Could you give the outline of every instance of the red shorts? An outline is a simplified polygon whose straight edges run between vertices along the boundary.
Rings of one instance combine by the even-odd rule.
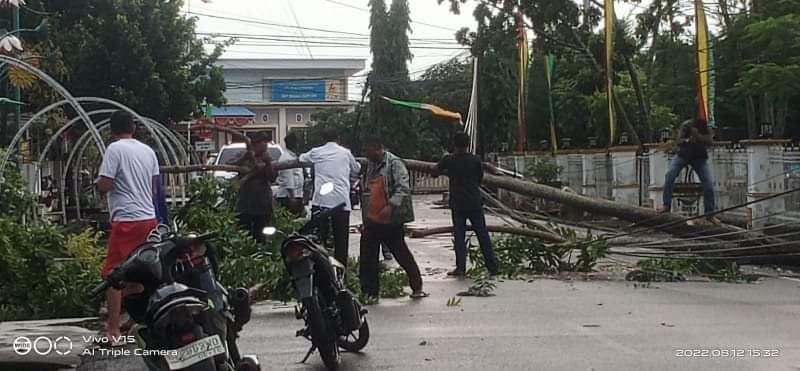
[[[101,271],[101,276],[104,278],[118,265],[126,260],[132,252],[146,241],[149,234],[158,224],[158,219],[153,219],[149,220],[124,222],[112,222],[111,229],[111,233],[108,242],[108,253],[104,264]]]

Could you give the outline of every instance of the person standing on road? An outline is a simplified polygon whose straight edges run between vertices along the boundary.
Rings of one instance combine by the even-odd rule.
[[[303,200],[303,189],[304,181],[302,168],[297,168],[279,171],[276,183],[278,186],[276,197],[279,204],[298,216],[304,216],[305,210]],[[287,135],[284,139],[286,147],[278,162],[297,160],[296,150],[297,152],[297,138],[296,134],[292,132]]]
[[[663,200],[663,206],[659,211],[665,213],[671,212],[674,183],[682,169],[690,164],[701,181],[703,189],[704,213],[709,214],[715,211],[715,197],[711,170],[708,164],[708,158],[707,147],[712,144],[713,134],[706,121],[700,119],[683,121],[678,136],[678,148],[677,155],[670,161],[665,178]],[[706,219],[713,224],[717,225],[722,224],[717,217],[710,216]]]
[[[348,258],[349,230],[349,222],[351,207],[350,195],[351,185],[351,180],[358,177],[361,167],[348,149],[337,144],[338,132],[334,129],[330,128],[323,131],[322,138],[327,143],[299,156],[300,162],[313,163],[315,190],[312,200],[312,213],[333,208],[344,203],[344,209],[331,215],[334,241],[334,257],[346,267]],[[330,226],[326,224],[320,228],[320,236],[327,246],[327,242]],[[320,194],[320,190],[323,185],[330,182],[334,185],[333,191],[324,195]]]
[[[470,221],[471,226],[478,238],[485,262],[486,267],[490,275],[497,275],[499,267],[486,224],[480,187],[483,176],[483,168],[480,159],[467,151],[471,138],[465,133],[457,133],[454,142],[454,153],[444,157],[437,165],[434,172],[434,177],[443,174],[449,176],[449,206],[451,210],[456,259],[456,267],[454,271],[449,272],[448,276],[464,277],[466,270],[467,250],[466,241],[466,220]]]
[[[131,114],[125,111],[120,110],[113,113],[110,118],[110,129],[115,141],[108,146],[104,155],[96,184],[99,191],[107,194],[111,225],[111,231],[108,241],[108,252],[100,275],[105,279],[114,268],[128,258],[131,252],[146,241],[148,235],[158,225],[154,204],[154,190],[159,172],[158,160],[153,150],[145,144],[133,138],[136,129],[136,125]],[[109,339],[118,339],[121,334],[120,323],[122,291],[110,287],[106,292],[108,309],[106,328]]]
[[[364,233],[360,250],[360,279],[362,290],[368,296],[379,298],[379,255],[382,245],[390,250],[399,264],[406,272],[412,292],[411,298],[421,298],[429,295],[422,290],[422,280],[419,268],[411,252],[405,242],[404,224],[414,220],[408,171],[402,160],[384,149],[382,142],[379,138],[369,138],[364,141],[364,153],[369,161],[362,178],[363,193],[362,200],[362,212],[364,224]]]
[[[239,190],[237,202],[237,209],[240,226],[249,232],[252,237],[260,243],[266,242],[262,229],[271,223],[272,215],[272,198],[271,183],[275,178],[275,173],[272,168],[270,155],[267,150],[267,143],[271,140],[266,133],[260,132],[255,135],[245,153],[228,164],[247,167],[252,171],[239,174]]]

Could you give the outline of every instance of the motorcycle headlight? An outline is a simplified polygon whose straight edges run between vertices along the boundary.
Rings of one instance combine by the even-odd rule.
[[[303,245],[299,244],[292,244],[286,247],[285,253],[286,260],[290,262],[296,261],[301,259],[310,255],[310,252]]]

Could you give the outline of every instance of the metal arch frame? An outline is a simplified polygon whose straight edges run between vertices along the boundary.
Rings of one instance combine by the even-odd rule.
[[[60,136],[74,125],[78,121],[82,119],[79,117],[75,117],[69,121],[63,126],[57,130],[46,144],[42,151],[37,161],[37,164],[41,164],[44,160],[47,154],[52,146]],[[110,109],[100,109],[98,110],[89,111],[88,114],[90,117],[96,115],[107,113],[112,113],[116,110]],[[39,167],[40,171],[42,169]]]
[[[188,165],[191,164],[191,159],[189,153],[184,150],[184,142],[181,141],[182,137],[171,130],[165,125],[164,125],[152,118],[147,118],[155,126],[160,129],[162,134],[169,141],[171,139],[173,146],[178,148],[178,152],[182,155],[184,164]],[[188,185],[190,181],[189,174],[170,174],[167,179],[173,180],[173,186],[174,184],[175,176],[177,176],[178,184],[180,189],[181,199],[186,199],[186,185]],[[173,195],[173,207],[178,204]],[[180,159],[176,158],[176,162],[179,164],[181,163]],[[186,142],[187,146],[188,142]]]
[[[67,201],[66,188],[67,176],[69,172],[70,165],[73,159],[75,154],[86,139],[89,132],[82,134],[76,142],[76,146],[71,151],[65,163],[63,172],[59,184],[59,190],[61,197],[61,209],[63,216],[62,223],[67,224],[67,216],[66,199]],[[100,121],[96,126],[98,131],[110,123],[110,118]],[[75,200],[79,200],[79,189],[74,189]],[[80,219],[80,211],[79,205],[76,205],[77,209],[77,219]]]
[[[41,165],[51,148],[62,134],[72,127],[77,121],[82,120],[81,117],[75,117],[68,122],[54,133],[43,149],[36,163],[37,174],[41,176],[42,167]],[[60,198],[64,223],[66,223],[66,199],[64,193],[65,186],[63,186],[67,175],[62,175],[61,179],[58,179],[59,183]],[[87,113],[90,117],[95,115],[115,112],[111,109],[101,109],[99,110],[94,110]],[[66,174],[66,168],[64,173]]]
[[[87,127],[94,137],[101,151],[104,152],[105,146],[99,133],[87,113],[76,99],[70,94],[68,90],[47,74],[39,69],[19,59],[4,55],[0,55],[0,61],[24,70],[38,77],[59,93],[64,98],[62,101],[52,104],[39,112],[27,122],[23,128],[20,128],[9,146],[9,149],[15,148],[22,135],[26,131],[33,121],[44,113],[49,111],[68,102],[76,112],[83,120]],[[0,176],[1,178],[11,153],[10,149],[0,163]]]
[[[85,151],[89,144],[87,138],[88,133],[84,133],[76,142],[75,148],[71,151],[66,163],[64,173],[62,177],[61,187],[60,191],[62,195],[62,209],[65,223],[67,219],[65,187],[68,174],[74,160],[76,161],[78,170],[80,169],[80,165]],[[169,140],[169,135],[165,134],[170,131],[167,127],[152,119],[150,124],[157,130],[152,131],[157,135],[155,139],[160,140],[159,134],[167,140],[169,151],[178,163],[180,160]],[[79,171],[73,171],[73,192],[76,209],[76,218],[81,219],[80,209]],[[98,130],[102,130],[108,127],[110,119],[106,119],[97,124]],[[168,156],[165,156],[165,162],[170,163]],[[173,180],[174,175],[171,173],[168,179]],[[177,205],[177,201],[173,198],[173,205]]]
[[[11,149],[16,148],[24,133],[26,133],[33,124],[43,115],[63,105],[70,103],[70,100],[65,99],[52,104],[51,104],[34,114],[17,132],[8,146],[9,150],[0,162],[0,178],[4,170],[12,153]],[[105,148],[105,144],[92,121],[85,126],[90,127],[89,133],[93,134],[97,134],[94,138],[99,148],[101,148],[101,152],[104,152]],[[86,117],[79,115],[78,118],[85,123],[87,119],[91,121],[87,113]],[[73,100],[79,105],[73,96]],[[84,111],[81,106],[81,111]]]
[[[85,102],[104,103],[128,112],[136,119],[143,124],[150,134],[155,140],[165,160],[167,166],[173,165],[172,164],[169,159],[163,144],[153,128],[153,124],[149,121],[130,108],[118,102],[106,98],[94,97],[80,97],[75,99],[79,102]],[[98,134],[99,136],[99,130],[97,130]],[[104,150],[100,152],[103,154]]]
[[[58,140],[61,135],[75,125],[75,123],[82,119],[79,117],[75,117],[68,122],[57,131],[50,139],[45,146],[37,161],[37,171],[41,172],[42,168],[41,165],[53,145]],[[161,132],[162,136],[177,145],[177,146],[180,151],[184,161],[188,163],[189,159],[180,142],[176,140],[178,137],[168,129],[153,119],[148,118],[148,120],[156,126]],[[96,110],[90,111],[87,114],[91,117],[96,115],[112,113],[116,111],[115,109],[100,109]],[[182,161],[174,152],[171,147],[170,149],[176,159],[176,163]],[[97,127],[99,131],[102,123],[98,123]],[[182,191],[182,196],[186,196],[183,190]],[[63,201],[62,203],[62,210],[65,205]],[[62,188],[62,194],[64,193]],[[60,185],[64,183],[59,183]],[[64,198],[64,196],[59,198]]]

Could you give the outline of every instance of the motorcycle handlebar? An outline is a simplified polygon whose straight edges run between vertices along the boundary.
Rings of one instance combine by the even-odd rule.
[[[218,232],[209,232],[199,235],[195,238],[196,241],[205,242],[214,239],[218,236]]]
[[[109,282],[106,280],[104,280],[93,288],[90,292],[90,295],[89,293],[90,298],[94,298],[98,296],[102,293],[106,291],[110,286]]]

